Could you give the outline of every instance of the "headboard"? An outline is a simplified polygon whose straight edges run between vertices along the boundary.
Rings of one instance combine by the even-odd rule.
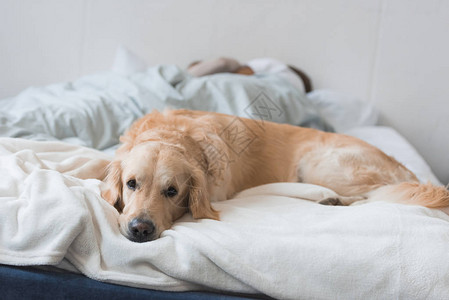
[[[183,66],[194,60],[225,56],[233,57],[243,61],[258,57],[274,57],[305,70],[311,76],[315,87],[341,91],[375,103],[381,112],[381,123],[394,127],[410,141],[425,158],[443,183],[449,183],[449,86],[447,82],[449,78],[449,2],[433,0],[396,1],[376,0],[322,0],[318,1],[296,0],[166,0],[162,1],[124,0],[54,0],[28,1],[2,0],[0,4],[0,97],[10,96],[31,85],[40,85],[73,79],[86,74],[110,68],[117,45],[124,45],[146,59],[150,64],[173,63]]]

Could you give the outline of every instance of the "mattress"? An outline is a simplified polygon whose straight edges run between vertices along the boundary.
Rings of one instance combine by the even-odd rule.
[[[181,292],[168,292],[153,290],[135,288],[105,283],[93,280],[80,274],[68,272],[63,272],[53,269],[47,269],[45,270],[33,267],[18,267],[14,266],[0,265],[0,285],[2,288],[2,299],[8,300],[23,299],[91,299],[95,298],[112,299],[183,299],[192,300],[197,299],[201,300],[214,299],[233,300],[254,298],[254,295],[249,295],[227,294],[201,291]]]

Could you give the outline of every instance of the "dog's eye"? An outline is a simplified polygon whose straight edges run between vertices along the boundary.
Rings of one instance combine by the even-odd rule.
[[[166,197],[170,198],[175,196],[179,193],[178,192],[175,187],[170,186],[169,188],[163,191],[163,195]]]
[[[134,191],[136,188],[136,180],[134,179],[130,179],[132,180],[129,180],[126,184],[128,188]]]

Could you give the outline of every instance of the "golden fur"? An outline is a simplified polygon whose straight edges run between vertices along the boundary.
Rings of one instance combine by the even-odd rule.
[[[210,202],[225,200],[242,190],[259,185],[276,182],[302,182],[320,185],[332,189],[340,195],[339,202],[347,206],[355,201],[368,197],[370,201],[392,199],[396,202],[422,205],[434,208],[449,206],[449,192],[443,187],[419,183],[415,175],[396,160],[371,145],[353,137],[306,128],[253,120],[215,113],[183,110],[173,110],[162,113],[154,112],[137,121],[121,139],[122,143],[108,169],[107,182],[108,188],[103,194],[104,198],[120,211],[120,227],[123,234],[130,239],[141,242],[157,238],[163,230],[170,228],[174,221],[190,210],[194,218],[219,219],[219,213],[211,207]],[[133,228],[130,224],[133,220],[139,224]],[[142,225],[141,219],[151,226]],[[173,189],[178,193],[173,196]]]

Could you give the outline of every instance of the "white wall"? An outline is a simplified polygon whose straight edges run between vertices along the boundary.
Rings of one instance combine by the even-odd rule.
[[[118,45],[123,44],[145,58],[150,63],[175,63],[185,67],[190,61],[224,55],[234,57],[244,61],[253,57],[271,56],[300,67],[310,74],[317,88],[324,87],[342,91],[376,103],[382,112],[382,122],[394,127],[411,141],[430,163],[435,172],[444,183],[449,182],[449,108],[449,84],[445,84],[449,77],[449,1],[429,0],[191,0],[131,0],[0,0],[0,97],[13,95],[29,85],[40,85],[73,79],[82,75],[109,68]]]
[[[395,128],[405,136],[423,155],[442,182],[446,184],[449,182],[449,1],[430,0],[426,1],[407,1],[385,1],[380,27],[378,52],[376,56],[371,98],[383,112],[381,122]]]

